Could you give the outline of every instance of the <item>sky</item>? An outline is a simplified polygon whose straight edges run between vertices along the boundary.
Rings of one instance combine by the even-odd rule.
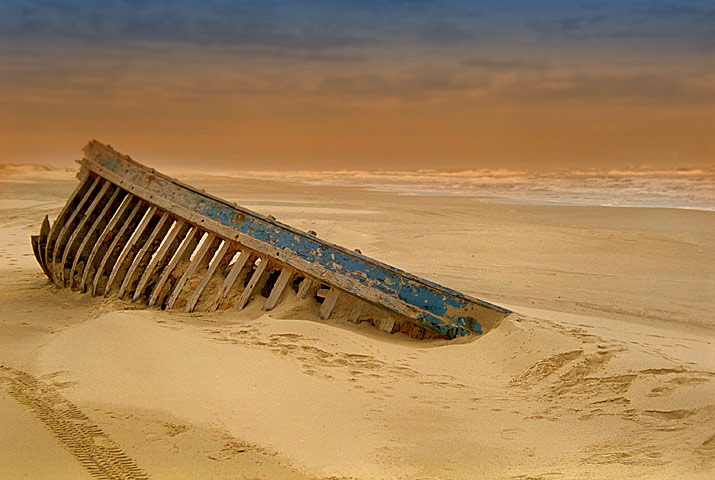
[[[0,162],[70,165],[87,141],[94,137],[151,166],[197,170],[267,170],[543,168],[592,168],[641,165],[676,167],[715,164],[715,3],[711,0],[456,1],[442,0],[202,0],[0,0]]]

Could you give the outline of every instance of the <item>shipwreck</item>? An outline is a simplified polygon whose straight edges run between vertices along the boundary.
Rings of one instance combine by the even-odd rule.
[[[311,232],[305,232],[201,191],[145,166],[97,141],[90,141],[83,150],[85,156],[79,161],[78,185],[51,226],[48,217],[44,217],[39,234],[31,237],[34,254],[43,271],[56,285],[95,295],[111,295],[153,307],[187,312],[245,308],[251,302],[262,302],[262,309],[271,310],[289,294],[313,304],[317,314],[323,321],[331,317],[355,323],[369,322],[387,333],[401,332],[416,338],[450,338],[483,333],[495,327],[511,311],[432,282],[321,239]]]

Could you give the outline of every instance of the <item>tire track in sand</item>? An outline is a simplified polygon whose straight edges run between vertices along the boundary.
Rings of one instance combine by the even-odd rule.
[[[51,386],[24,372],[0,364],[0,382],[11,396],[31,410],[48,428],[74,457],[86,468],[93,477],[100,479],[123,480],[149,480],[147,474],[130,458],[122,450],[114,441],[72,403],[65,399]]]

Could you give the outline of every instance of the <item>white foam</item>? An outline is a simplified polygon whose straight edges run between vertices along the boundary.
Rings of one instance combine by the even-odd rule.
[[[503,202],[548,204],[680,208],[706,210],[715,210],[715,168],[671,169],[655,169],[637,168],[626,170],[569,170],[535,172],[523,170],[488,169],[455,171],[424,170],[410,171],[359,171],[351,170],[329,171],[261,171],[233,173],[234,177],[287,181],[316,186],[343,186],[410,195],[469,196]]]

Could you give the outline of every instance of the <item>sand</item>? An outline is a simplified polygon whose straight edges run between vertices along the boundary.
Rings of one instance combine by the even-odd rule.
[[[0,172],[0,478],[94,478],[93,462],[102,462],[120,478],[411,479],[712,478],[715,471],[715,212],[666,209],[508,205],[467,198],[403,196],[361,190],[205,177],[183,178],[194,185],[342,245],[469,294],[509,307],[516,312],[485,336],[453,341],[419,341],[336,320],[320,321],[309,306],[290,298],[268,314],[255,301],[242,313],[188,314],[141,309],[130,303],[58,289],[44,276],[31,254],[29,236],[36,233],[44,214],[56,215],[76,183],[65,173],[13,168]],[[88,451],[87,435],[100,439],[101,449]]]

